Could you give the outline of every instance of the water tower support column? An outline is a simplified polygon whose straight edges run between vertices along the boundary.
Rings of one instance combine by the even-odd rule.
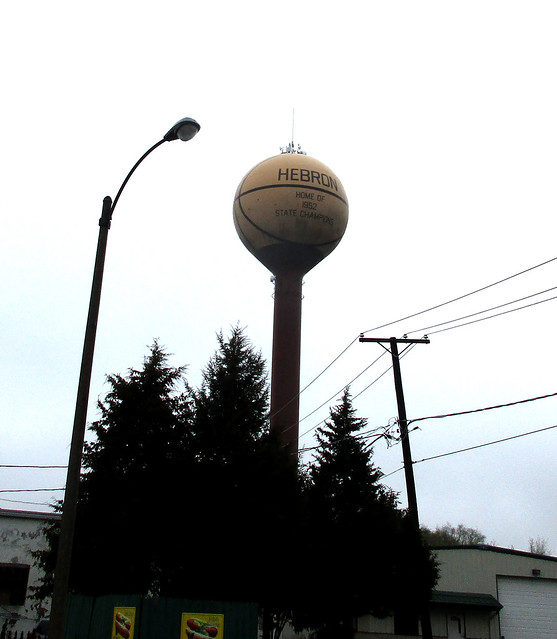
[[[271,391],[271,428],[279,433],[284,443],[295,456],[298,452],[300,371],[302,288],[302,275],[289,271],[275,275],[274,315],[272,358]]]

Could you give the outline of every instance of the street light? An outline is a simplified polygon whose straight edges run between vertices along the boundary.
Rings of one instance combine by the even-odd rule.
[[[63,507],[56,565],[55,569],[52,607],[49,625],[48,639],[62,639],[63,635],[74,532],[75,526],[83,444],[85,434],[87,410],[94,350],[102,284],[108,232],[114,210],[125,186],[136,169],[149,154],[165,142],[176,140],[189,141],[199,132],[201,126],[192,118],[184,118],[175,123],[173,127],[136,162],[124,180],[113,201],[109,196],[104,198],[101,216],[99,220],[99,232],[91,293],[83,349],[76,403]]]

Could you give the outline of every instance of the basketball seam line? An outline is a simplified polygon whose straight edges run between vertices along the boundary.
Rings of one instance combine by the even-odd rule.
[[[282,238],[273,234],[268,231],[263,229],[250,219],[243,209],[241,202],[238,202],[238,205],[241,212],[246,221],[247,221],[256,229],[260,232],[269,237],[280,242],[293,245],[304,246],[308,246],[315,248],[328,245],[336,242],[340,242],[344,234],[344,233],[338,238],[328,241],[314,244],[310,244],[299,242],[294,241]],[[245,237],[245,233],[241,232]]]
[[[322,192],[337,198],[338,199],[348,206],[348,202],[338,194],[329,191],[325,189],[312,186],[299,186],[295,184],[276,184],[272,185],[268,185],[254,188],[238,194],[235,199],[236,200],[244,196],[260,190],[271,188],[297,187],[302,189],[317,191]]]

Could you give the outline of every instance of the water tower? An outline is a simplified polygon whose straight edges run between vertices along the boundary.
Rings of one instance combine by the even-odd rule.
[[[303,276],[333,250],[343,237],[348,222],[348,204],[346,194],[340,181],[327,166],[297,149],[291,144],[282,153],[260,162],[247,173],[237,188],[233,208],[235,229],[246,248],[273,273],[275,285],[271,385],[271,427],[279,432],[285,444],[296,454],[298,449],[302,282]]]

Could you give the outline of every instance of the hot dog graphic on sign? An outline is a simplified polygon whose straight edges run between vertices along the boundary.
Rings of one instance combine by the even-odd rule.
[[[112,630],[112,639],[133,639],[134,631],[136,608],[134,607],[119,607],[114,608],[114,612]]]
[[[223,639],[224,625],[224,614],[202,613],[182,613],[181,632],[180,639]]]

